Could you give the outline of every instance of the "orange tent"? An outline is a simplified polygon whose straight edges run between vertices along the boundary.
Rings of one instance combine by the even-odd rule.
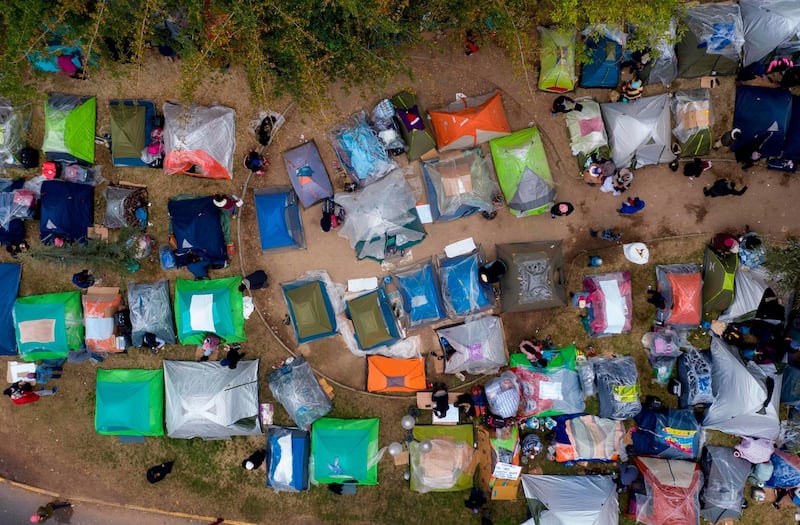
[[[88,290],[86,294],[82,296],[85,330],[85,342],[88,349],[94,352],[122,352],[123,350],[117,348],[114,321],[114,315],[119,309],[122,300],[118,288],[101,288],[93,287]]]
[[[460,99],[444,109],[429,112],[435,132],[437,145],[439,152],[455,149],[471,148],[495,138],[511,134],[499,91],[495,93],[478,97]]]
[[[367,357],[367,391],[372,392],[388,393],[393,392],[413,392],[425,390],[427,386],[424,358],[399,359],[375,355]]]

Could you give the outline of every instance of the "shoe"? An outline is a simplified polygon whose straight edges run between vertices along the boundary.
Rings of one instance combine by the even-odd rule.
[[[58,387],[54,387],[52,388],[53,394],[54,396],[58,391],[59,390]]]

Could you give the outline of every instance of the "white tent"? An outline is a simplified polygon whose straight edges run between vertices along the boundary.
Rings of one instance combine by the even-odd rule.
[[[734,288],[735,292],[733,301],[726,311],[719,316],[719,320],[729,322],[744,320],[754,317],[765,292],[770,287],[767,272],[761,268],[746,271],[739,267],[736,271],[734,279]]]
[[[458,325],[443,328],[435,331],[439,340],[445,339],[454,353],[445,360],[445,373],[450,374],[461,372],[472,374],[493,374],[508,363],[502,322],[499,316],[484,316]]]
[[[639,168],[643,166],[670,162],[675,158],[670,149],[672,135],[668,93],[655,96],[647,97],[628,103],[621,102],[601,104],[601,110],[608,134],[612,153],[612,159],[618,168]]]
[[[738,356],[737,350],[726,343],[719,337],[713,335],[711,344],[712,362],[712,383],[714,391],[714,402],[708,407],[702,424],[704,428],[717,430],[731,435],[744,436],[774,440],[778,437],[780,429],[779,410],[782,376],[777,374],[773,365],[761,367],[750,361],[746,363]]]
[[[617,525],[619,518],[619,504],[616,489],[616,485],[611,476],[597,475],[575,476],[547,475],[535,475],[523,474],[522,479],[523,489],[531,511],[535,515],[524,524],[553,525]],[[538,521],[535,517],[538,512]]]
[[[743,48],[744,54],[743,65],[747,66],[766,57],[776,48],[785,42],[800,34],[800,3],[796,0],[740,0],[739,4],[744,27],[744,33],[745,39]]]
[[[241,361],[235,369],[221,366],[218,362],[191,362],[166,360],[164,364],[166,423],[168,436],[174,438],[187,438],[220,439],[241,435],[262,435],[259,419],[258,386],[258,360]]]

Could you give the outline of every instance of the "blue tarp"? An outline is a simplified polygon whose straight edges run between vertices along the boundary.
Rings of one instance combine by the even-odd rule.
[[[453,258],[441,257],[439,263],[439,277],[441,282],[442,296],[449,316],[454,318],[467,316],[489,308],[493,302],[493,294],[488,285],[484,285],[480,280],[478,272],[480,261],[478,252]]]
[[[439,286],[432,263],[428,262],[423,265],[400,271],[393,275],[402,297],[404,308],[407,313],[409,327],[414,328],[446,318],[446,312],[440,296]]]
[[[76,183],[58,180],[46,180],[41,187],[41,206],[40,237],[43,243],[51,245],[57,237],[69,242],[80,242],[85,243],[87,238],[87,229],[94,224],[94,187],[88,184]]]
[[[622,46],[614,40],[604,37],[586,39],[585,44],[589,54],[590,61],[582,66],[581,73],[580,86],[586,88],[617,88],[620,78],[620,66],[622,58]]]
[[[310,141],[286,151],[283,156],[289,178],[294,189],[303,207],[307,208],[319,201],[333,196],[333,190],[324,164],[320,156],[319,151],[314,141]]]
[[[669,409],[662,411],[656,411],[645,409],[635,417],[637,429],[632,435],[633,446],[637,454],[660,457],[668,459],[696,459],[700,455],[702,443],[702,431],[692,409]]]
[[[761,145],[759,150],[764,157],[780,155],[783,149],[787,131],[792,113],[792,94],[787,90],[756,86],[738,85],[736,91],[736,97],[733,126],[741,130],[741,137],[733,144],[731,149],[735,151],[750,144],[755,141]]]
[[[776,450],[772,455],[770,459],[773,467],[773,473],[769,480],[765,482],[765,486],[773,488],[788,488],[792,489],[800,486],[800,464],[796,455]]]
[[[213,265],[223,266],[228,260],[225,238],[221,222],[222,209],[213,204],[213,196],[204,197],[185,199],[170,199],[168,203],[168,211],[171,221],[171,227],[177,243],[176,255],[180,264],[185,264],[185,258],[189,253],[193,253]]]
[[[16,345],[15,328],[13,317],[13,308],[18,292],[21,274],[21,265],[14,263],[2,263],[0,266],[0,355],[17,355]]]
[[[303,248],[305,243],[299,209],[296,200],[296,196],[293,191],[286,187],[260,191],[255,194],[255,204],[262,250],[271,250],[285,248]]]

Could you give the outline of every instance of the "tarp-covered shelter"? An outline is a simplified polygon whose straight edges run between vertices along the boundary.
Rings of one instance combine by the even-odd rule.
[[[183,174],[212,179],[231,179],[233,175],[233,159],[235,147],[235,113],[233,109],[221,106],[208,107],[195,105],[185,106],[165,102],[163,109],[165,124],[163,135],[165,148],[164,169],[165,174]]]
[[[652,410],[645,407],[635,418],[636,425],[635,430],[631,435],[633,448],[637,455],[655,456],[670,459],[681,459],[696,460],[700,455],[704,440],[704,433],[692,409],[666,409]]]
[[[315,421],[329,413],[332,409],[331,401],[322,388],[311,367],[304,357],[288,358],[282,366],[272,371],[267,377],[270,390],[275,399],[283,406],[289,416],[300,429],[308,430]]]
[[[700,523],[699,493],[703,483],[703,475],[697,463],[683,460],[648,457],[635,457],[634,462],[643,481],[643,492],[631,493],[629,501],[628,514],[635,516],[636,521],[649,525],[683,525]]]
[[[795,39],[800,32],[800,4],[794,0],[738,0],[743,23],[744,35],[743,58],[742,65],[746,66],[769,57],[773,51],[785,42]]]
[[[628,271],[585,276],[583,280],[583,288],[589,294],[587,302],[588,324],[587,332],[594,338],[631,332],[633,310],[631,277]]]
[[[498,137],[508,135],[511,131],[507,120],[500,93],[495,92],[485,95],[459,99],[442,109],[429,111],[429,115],[434,128],[439,151],[472,148]]]
[[[496,316],[484,316],[457,325],[446,327],[436,330],[436,335],[445,354],[445,373],[452,374],[463,372],[474,374],[493,374],[508,363],[504,333],[501,319]]]
[[[60,180],[46,180],[41,184],[40,225],[40,238],[44,244],[52,244],[57,237],[67,242],[86,242],[88,228],[94,224],[94,187],[88,184],[79,183]]]
[[[320,484],[349,483],[360,485],[378,485],[378,450],[379,419],[350,419],[322,418],[313,423],[310,468],[312,482]]]
[[[320,201],[333,196],[333,189],[326,169],[315,142],[312,140],[285,151],[283,157],[289,179],[300,202],[305,209]]]
[[[357,192],[336,194],[335,201],[345,209],[348,218],[339,229],[339,235],[348,239],[358,259],[371,258],[380,262],[389,257],[400,254],[424,239],[426,234],[417,214],[416,207],[417,201],[401,170],[397,170]]]
[[[398,164],[390,158],[387,151],[376,133],[368,124],[364,110],[352,115],[349,119],[333,128],[328,134],[328,138],[333,147],[341,166],[359,186],[363,187],[377,181],[398,168]]]
[[[222,366],[217,362],[193,362],[164,360],[164,377],[166,404],[165,414],[167,435],[172,438],[185,438],[222,439],[234,436],[262,435],[259,414],[258,389],[258,360],[240,361],[235,369]]]
[[[620,356],[613,358],[598,358],[593,362],[595,375],[595,381],[599,403],[599,408],[598,412],[600,417],[621,420],[635,417],[641,411],[642,407],[638,382],[638,370],[633,356]]]
[[[521,476],[523,489],[532,518],[524,525],[618,525],[620,511],[615,481],[611,476],[599,475],[568,476],[562,475],[538,475],[525,474]]]
[[[385,288],[379,288],[346,302],[346,315],[352,321],[355,337],[360,349],[364,351],[372,350],[381,346],[388,346],[400,340],[400,335]]]
[[[162,369],[154,370],[130,369],[98,369],[96,383],[95,429],[98,434],[105,435],[136,436],[164,436],[164,373]]]
[[[22,164],[20,156],[20,152],[26,145],[25,137],[29,127],[31,115],[31,108],[29,104],[21,105],[13,105],[7,100],[0,98],[0,166],[13,167],[20,167]]]
[[[572,345],[561,349],[544,351],[543,355],[547,362],[547,366],[534,365],[522,354],[511,354],[510,364],[520,386],[520,401],[517,413],[518,417],[545,417],[554,415],[582,413],[586,408],[576,363],[576,347]]]
[[[672,130],[673,135],[681,148],[680,156],[691,158],[708,154],[711,150],[714,140],[712,134],[713,116],[711,110],[711,95],[709,89],[693,89],[682,91],[676,91],[672,93],[671,108],[675,124]]]
[[[404,90],[392,97],[391,102],[395,109],[395,118],[400,124],[399,128],[404,141],[407,146],[407,154],[409,161],[416,160],[436,147],[436,142],[429,122],[420,108],[416,96]]]
[[[215,205],[211,196],[188,198],[170,198],[167,206],[170,219],[171,232],[174,236],[177,245],[176,256],[180,265],[186,264],[186,258],[190,253],[214,266],[222,266],[226,264],[228,257],[226,242],[226,232],[229,222],[228,214]]]
[[[591,99],[580,99],[577,103],[581,107],[566,113],[565,119],[570,137],[571,152],[577,159],[580,167],[584,168],[587,160],[594,154],[602,158],[609,159],[611,154],[608,144],[608,138],[599,103]]]
[[[438,275],[441,287],[443,301],[449,317],[454,319],[471,315],[490,309],[494,306],[495,300],[491,286],[480,279],[479,269],[483,259],[479,250],[474,250],[473,252],[451,258],[444,255],[438,256]]]
[[[224,278],[198,281],[192,280],[177,279],[175,286],[175,315],[178,338],[183,345],[201,344],[206,333],[216,334],[226,343],[232,343],[246,341],[243,310],[243,296],[239,288],[242,279],[237,276]]]
[[[642,72],[642,76],[648,85],[660,83],[667,87],[669,87],[677,76],[678,67],[674,44],[677,30],[677,24],[674,18],[670,22],[669,28],[661,35],[655,38],[652,47],[656,52],[655,57],[651,57],[650,63],[646,64]]]
[[[84,97],[60,94],[50,94],[45,107],[45,123],[44,138],[42,148],[49,160],[81,161],[93,164],[95,157],[96,97]]]
[[[683,22],[687,29],[684,33],[682,40],[676,43],[675,50],[678,61],[678,76],[684,78],[693,78],[711,75],[734,75],[738,69],[742,48],[745,41],[744,28],[739,4],[732,2],[702,4],[687,9]]]
[[[36,205],[35,199],[31,199],[28,190],[23,189],[26,179],[22,178],[13,179],[0,179],[0,245],[20,244],[27,236],[23,219],[32,218]],[[24,198],[25,204],[21,205],[19,195],[27,193]]]
[[[176,339],[170,295],[169,283],[166,279],[152,283],[136,283],[130,282],[127,286],[128,296],[127,300],[132,328],[131,336],[133,345],[137,347],[142,347],[144,335],[149,332],[164,340],[166,344],[176,344]]]
[[[35,361],[45,359],[66,359],[69,350],[79,350],[83,344],[84,334],[80,293],[76,291],[21,297],[16,300],[13,311],[17,349],[21,358],[26,361]]]
[[[575,30],[562,30],[539,27],[540,45],[540,68],[538,88],[543,91],[562,93],[571,91],[575,88],[576,78],[575,58],[576,36]]]
[[[618,461],[624,451],[623,438],[625,434],[625,428],[622,420],[614,420],[593,415],[575,415],[554,416],[556,424],[553,430],[555,437],[555,461],[569,466],[582,461],[603,462]]]
[[[587,29],[589,34],[584,43],[589,60],[581,66],[580,86],[584,88],[618,88],[623,54],[623,47],[626,41],[626,33],[620,29],[604,25]]]
[[[717,336],[712,336],[711,346],[712,362],[712,383],[714,390],[714,402],[707,408],[703,421],[703,427],[735,435],[774,440],[778,437],[780,429],[779,410],[782,376],[761,368],[752,361],[743,362],[737,349],[729,345]]]
[[[15,340],[15,327],[13,310],[19,288],[21,276],[21,265],[17,263],[0,263],[0,355],[17,355],[17,350]]]
[[[548,211],[555,201],[556,191],[539,129],[532,127],[517,131],[510,135],[492,140],[490,146],[498,180],[511,214],[519,217],[537,215]]]
[[[753,467],[746,459],[738,457],[733,448],[717,446],[707,446],[702,457],[701,466],[705,480],[701,501],[701,516],[710,523],[718,523],[727,519],[738,520],[742,514],[742,505],[745,485]]]
[[[393,272],[392,276],[400,293],[406,314],[405,318],[407,326],[412,329],[442,320],[447,316],[441,295],[440,286],[437,274],[431,259],[409,267],[402,268]]]
[[[503,312],[517,312],[550,308],[566,305],[565,277],[563,270],[562,242],[554,241],[503,244],[496,245],[496,257],[506,265],[506,271],[500,281],[500,299]]]
[[[729,307],[734,298],[735,282],[735,276],[738,266],[738,253],[718,254],[708,245],[705,250],[702,275],[703,283],[702,290],[703,310],[704,314],[720,313]]]
[[[296,195],[293,190],[286,186],[255,190],[255,197],[256,215],[262,251],[300,249],[305,248],[305,239]]]
[[[719,320],[727,322],[740,322],[755,318],[759,307],[765,294],[771,290],[769,276],[765,269],[759,268],[746,271],[740,265],[735,272],[734,283],[735,294],[730,306],[719,316]]]
[[[267,432],[267,439],[266,454],[267,486],[272,488],[276,491],[289,491],[293,492],[307,490],[309,486],[309,480],[310,436],[309,432],[295,428],[275,426],[270,426]]]
[[[439,222],[449,221],[468,216],[478,212],[492,212],[495,207],[494,201],[500,191],[495,178],[492,160],[489,156],[482,156],[480,150],[476,148],[456,157],[440,158],[422,162],[422,172],[433,220]]]
[[[669,104],[669,93],[642,98],[632,103],[617,102],[601,104],[602,115],[605,122],[614,163],[619,168],[629,167],[634,169],[649,165],[671,162],[675,157],[670,148],[672,131]]]
[[[689,329],[697,327],[701,321],[702,309],[702,277],[700,267],[695,264],[673,264],[656,266],[656,276],[659,292],[665,297],[666,309],[656,311],[656,319],[672,326]]]
[[[407,393],[421,391],[427,389],[427,383],[425,371],[425,361],[423,357],[406,359],[392,358],[379,355],[367,356],[367,391],[371,392],[388,393],[398,392]]]
[[[470,468],[473,462],[473,456],[477,453],[473,448],[473,425],[416,425],[412,431],[414,440],[408,444],[411,479],[410,477],[410,487],[412,491],[423,493],[432,492],[446,492],[466,490],[473,486],[473,473]],[[423,441],[430,442],[430,450],[423,452],[420,446]]]
[[[148,163],[141,159],[142,150],[146,148],[152,141],[151,134],[156,113],[156,107],[153,101],[142,99],[128,99],[124,100],[110,100],[111,146],[113,166],[135,167],[147,167]]]
[[[92,352],[121,352],[125,350],[117,347],[114,315],[121,309],[122,297],[117,288],[107,289],[97,289],[92,287],[81,297],[84,318],[86,347]]]
[[[106,209],[103,221],[104,226],[114,229],[132,226],[142,228],[147,225],[147,219],[149,199],[146,187],[138,186],[121,185],[107,185],[103,191],[106,202]]]
[[[743,85],[736,85],[736,98],[733,119],[733,127],[741,131],[739,138],[730,146],[733,151],[756,144],[758,150],[764,157],[780,155],[783,150],[791,120],[793,96],[788,90],[768,87]]]
[[[281,284],[282,291],[288,307],[290,319],[299,345],[318,339],[334,335],[338,332],[335,313],[324,282],[320,280],[300,280]]]

